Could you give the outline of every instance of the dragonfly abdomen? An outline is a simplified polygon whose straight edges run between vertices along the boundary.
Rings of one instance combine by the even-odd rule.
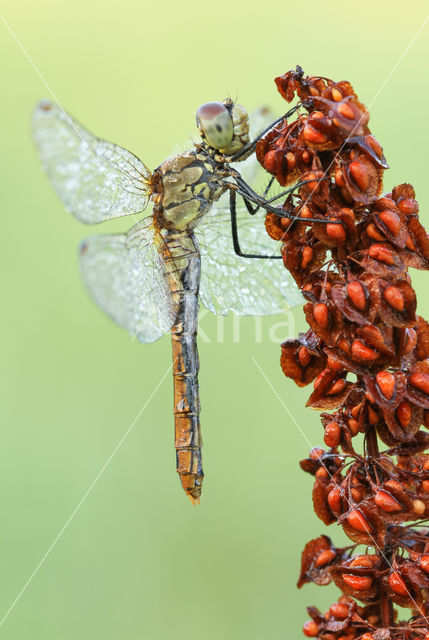
[[[171,330],[173,359],[174,402],[176,465],[183,488],[194,504],[199,501],[204,476],[202,466],[201,445],[199,386],[198,382],[199,362],[197,347],[198,309],[198,296],[200,277],[200,256],[193,234],[172,232],[165,236],[165,259],[167,266],[166,270],[170,280],[171,294],[178,299],[178,310],[176,320]]]

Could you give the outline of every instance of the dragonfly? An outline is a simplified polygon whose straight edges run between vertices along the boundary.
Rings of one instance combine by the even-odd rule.
[[[94,235],[83,241],[80,247],[80,268],[85,286],[97,305],[118,324],[143,343],[152,343],[170,331],[173,351],[174,408],[176,467],[184,490],[194,504],[199,503],[204,474],[202,465],[197,338],[199,301],[214,314],[265,315],[277,313],[300,303],[300,294],[286,270],[277,270],[269,257],[280,257],[278,248],[265,232],[262,221],[258,226],[249,214],[261,206],[284,217],[286,212],[257,194],[248,184],[255,179],[258,167],[254,152],[256,141],[281,119],[267,127],[267,115],[260,109],[252,119],[252,128],[261,133],[251,142],[249,116],[244,107],[227,100],[202,104],[195,113],[200,138],[191,148],[165,160],[152,173],[139,158],[128,150],[94,136],[58,105],[45,100],[37,104],[32,121],[32,132],[42,165],[55,191],[67,209],[81,222],[91,224],[144,212],[151,201],[153,209],[126,233]],[[250,248],[248,254],[240,248],[243,242]]]

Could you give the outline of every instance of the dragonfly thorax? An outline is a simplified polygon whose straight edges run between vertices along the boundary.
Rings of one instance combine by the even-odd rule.
[[[196,225],[198,221],[211,206],[226,190],[225,178],[229,175],[225,165],[204,152],[203,148],[197,148],[166,160],[154,171],[152,182],[153,193],[152,198],[155,203],[154,211],[159,225],[163,228],[182,230],[192,230]]]

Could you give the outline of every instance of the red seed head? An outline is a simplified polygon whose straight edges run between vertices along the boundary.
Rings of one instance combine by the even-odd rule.
[[[403,199],[399,201],[398,205],[397,205],[401,212],[407,215],[413,214],[418,212],[418,205],[415,199],[409,198],[406,199]]]
[[[319,631],[319,627],[315,621],[311,620],[306,622],[303,626],[303,632],[305,636],[310,637],[315,637],[318,635]]]
[[[316,129],[309,124],[306,124],[303,131],[304,138],[309,142],[313,144],[322,144],[326,143],[328,139],[326,135]]]
[[[307,348],[303,345],[299,349],[298,353],[298,357],[300,365],[305,368],[310,364],[311,359],[311,355]]]
[[[302,250],[301,265],[302,269],[305,269],[309,264],[312,260],[314,255],[314,252],[312,248],[308,246],[305,246]]]
[[[352,436],[356,436],[359,431],[359,423],[357,420],[353,419],[349,419],[348,422],[349,429]]]
[[[354,589],[358,591],[365,591],[371,587],[373,580],[373,578],[369,576],[358,576],[350,574],[343,574],[343,579],[345,583]]]
[[[372,238],[378,241],[382,241],[385,240],[385,235],[384,237],[378,229],[377,229],[373,223],[371,223],[367,226],[366,230],[367,234]]]
[[[324,467],[319,467],[316,472],[315,475],[316,478],[320,478],[327,479],[329,476],[329,474],[326,468]]]
[[[365,310],[367,303],[367,298],[366,300],[365,290],[362,284],[357,280],[355,280],[348,283],[347,288],[347,293],[354,306],[360,310]]]
[[[397,235],[399,233],[401,226],[401,222],[399,216],[395,212],[391,211],[382,211],[379,215],[379,217],[384,224],[389,230],[393,235]]]
[[[343,177],[341,169],[337,168],[335,171],[335,180],[336,184],[340,187],[345,187],[345,184],[344,177]]]
[[[339,620],[343,620],[347,618],[349,614],[350,610],[349,606],[347,604],[339,602],[335,602],[337,603],[332,604],[329,610],[330,615],[335,618]]]
[[[422,516],[424,513],[425,515],[426,507],[425,503],[421,500],[415,499],[417,500],[413,500],[413,509],[417,516]]]
[[[387,371],[382,371],[376,374],[376,378],[377,384],[382,394],[385,398],[389,400],[393,397],[395,386],[395,378],[393,374]]]
[[[329,237],[333,240],[340,242],[344,242],[347,236],[344,227],[340,224],[326,223],[326,232]]]
[[[296,164],[296,159],[295,155],[291,152],[287,152],[286,154],[286,158],[287,164],[289,170],[293,170],[295,168]]]
[[[330,549],[325,549],[327,550],[322,551],[318,556],[315,563],[315,567],[319,567],[327,565],[330,562],[336,557],[336,554],[334,550]]]
[[[345,389],[346,385],[346,380],[343,378],[337,379],[334,383],[326,392],[327,395],[336,395],[340,393]]]
[[[358,510],[352,510],[349,514],[347,520],[350,526],[357,530],[365,533],[369,533],[372,531],[371,527],[362,513]]]
[[[311,449],[310,454],[310,458],[313,460],[318,460],[322,457],[325,452],[323,448],[317,447],[315,447]]]
[[[403,428],[406,428],[409,424],[411,420],[412,414],[412,409],[410,403],[406,400],[401,402],[396,411],[396,415],[399,422]]]
[[[394,257],[392,251],[388,247],[375,243],[369,248],[368,255],[372,258],[388,265],[394,265]]]
[[[422,570],[426,573],[429,573],[429,555],[426,555],[426,554],[422,556],[420,560],[420,566]]]
[[[399,502],[388,493],[384,491],[380,490],[375,494],[374,501],[376,505],[384,511],[388,513],[392,513],[401,511],[402,507]]]
[[[274,150],[270,150],[265,154],[264,159],[264,166],[267,171],[271,173],[275,172],[276,168],[276,151]]]
[[[350,120],[354,120],[355,118],[355,112],[352,107],[348,102],[344,102],[338,105],[337,109],[341,116]]]
[[[388,579],[389,586],[396,594],[404,596],[408,596],[410,595],[405,582],[401,575],[398,571],[394,571],[396,572],[391,573]]]
[[[376,351],[365,345],[362,341],[358,340],[354,340],[351,347],[352,353],[352,358],[354,359],[365,360],[369,362],[372,362],[378,359],[379,353]]]
[[[327,498],[329,506],[334,513],[338,513],[342,511],[341,489],[337,487],[330,491]]]
[[[339,444],[341,437],[341,429],[339,423],[332,421],[326,425],[324,432],[324,440],[325,444],[329,447],[335,447]]]
[[[374,565],[374,560],[372,560],[376,557],[370,555],[364,554],[359,554],[352,559],[349,566],[353,567],[357,567],[372,568]]]
[[[418,372],[410,375],[410,384],[424,393],[429,395],[429,375],[422,373]]]
[[[316,321],[319,326],[324,329],[328,328],[329,322],[329,314],[327,305],[324,303],[316,303],[313,308],[313,314]]]
[[[361,192],[365,192],[369,186],[369,175],[366,166],[362,162],[356,161],[350,162],[349,169],[350,173],[356,185]]]
[[[387,303],[392,307],[401,313],[404,309],[405,303],[404,298],[399,288],[395,286],[387,286],[383,292],[383,296]]]

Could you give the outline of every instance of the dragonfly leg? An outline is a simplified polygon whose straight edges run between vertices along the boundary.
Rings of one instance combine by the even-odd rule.
[[[262,196],[256,193],[242,178],[237,170],[231,170],[230,174],[234,179],[236,183],[236,190],[239,195],[269,212],[271,212],[282,218],[288,218],[295,221],[303,221],[303,219],[298,216],[294,216],[283,208],[272,206],[271,202],[287,194],[291,193],[300,186],[308,182],[314,182],[314,180],[304,181],[301,183],[297,183],[271,200],[267,200]],[[341,224],[340,220],[325,218],[305,218],[305,223],[317,222],[325,224]],[[228,184],[229,188],[232,189],[235,185]],[[326,179],[325,177],[320,180]]]
[[[300,101],[298,104],[291,108],[288,112],[277,119],[273,122],[258,135],[254,140],[250,142],[246,145],[230,159],[233,162],[240,160],[241,161],[247,157],[255,150],[257,142],[265,135],[274,127],[278,124],[292,115],[303,105]]]
[[[252,206],[252,205],[247,199],[243,197],[243,200],[245,204],[246,208],[250,215],[254,215],[259,211],[260,207],[260,205]],[[269,181],[262,195],[264,199],[267,195],[274,181],[275,177],[273,176],[272,176]],[[266,201],[270,203],[274,200],[280,197],[281,196],[276,196],[268,201]]]
[[[232,189],[230,191],[230,204],[231,226],[233,246],[236,254],[241,257],[248,258],[271,259],[280,259],[283,257],[279,255],[268,255],[244,253],[241,249],[238,236],[238,229],[236,211],[236,191]],[[251,204],[243,197],[246,207],[252,216],[251,210],[255,213]]]

